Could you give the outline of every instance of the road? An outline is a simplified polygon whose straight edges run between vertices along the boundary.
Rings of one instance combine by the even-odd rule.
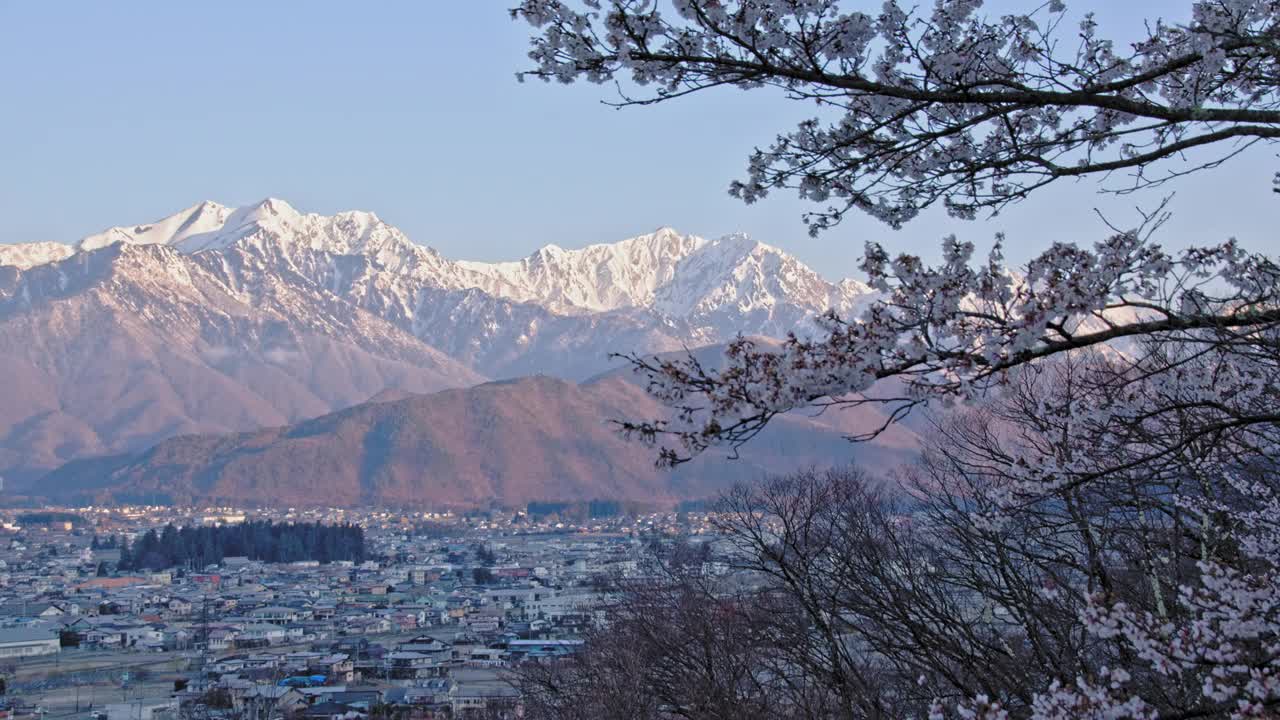
[[[164,697],[173,691],[173,683],[190,664],[191,651],[174,651],[146,653],[111,651],[88,651],[71,649],[57,655],[19,660],[10,681],[10,698],[45,708],[49,717],[73,718],[89,716],[88,704],[98,707],[109,702],[120,702],[126,699]],[[372,642],[382,642],[389,645],[424,634],[451,638],[454,628],[424,628],[416,631],[365,636]],[[288,652],[310,649],[312,642],[272,646],[261,651]],[[213,660],[256,651],[230,650],[210,654]],[[129,689],[121,689],[125,671],[132,676]]]

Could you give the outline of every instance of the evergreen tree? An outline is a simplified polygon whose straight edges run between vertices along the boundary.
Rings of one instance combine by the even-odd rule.
[[[164,567],[169,567],[185,559],[182,545],[177,528],[171,523],[164,527],[159,537],[159,544],[156,550],[158,555],[164,559]]]
[[[120,558],[117,564],[118,569],[123,570],[134,570],[134,559],[133,552],[127,539],[123,537],[120,542]]]
[[[293,562],[303,560],[314,560],[324,563],[342,560],[363,561],[365,555],[363,530],[358,526],[347,524],[329,526],[318,523],[274,523],[270,521],[250,521],[236,526],[218,527],[178,527],[170,525],[159,530],[148,530],[128,551],[122,550],[120,569],[159,569],[189,565],[200,568],[222,562],[226,556],[242,556],[266,562]]]

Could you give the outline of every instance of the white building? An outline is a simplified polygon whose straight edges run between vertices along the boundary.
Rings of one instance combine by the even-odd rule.
[[[236,634],[236,641],[265,642],[271,644],[280,644],[286,641],[287,633],[285,627],[267,623],[254,623],[245,625],[241,631]]]
[[[0,657],[22,657],[55,654],[60,652],[60,643],[56,628],[45,625],[18,627],[0,629]]]

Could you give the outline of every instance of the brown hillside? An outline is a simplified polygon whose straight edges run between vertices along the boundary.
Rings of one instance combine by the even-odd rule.
[[[531,500],[634,499],[663,502],[707,495],[734,482],[805,465],[859,460],[874,467],[887,467],[911,456],[912,450],[891,446],[848,444],[837,431],[808,417],[785,417],[755,440],[736,462],[709,455],[672,473],[654,469],[652,449],[620,438],[608,421],[620,417],[657,416],[661,409],[634,384],[612,377],[581,385],[545,377],[531,377],[389,401],[368,403],[291,426],[244,434],[178,437],[167,441],[123,464],[117,459],[76,463],[51,474],[40,485],[58,499],[132,500],[320,505],[389,504],[467,506],[495,501],[517,505]]]

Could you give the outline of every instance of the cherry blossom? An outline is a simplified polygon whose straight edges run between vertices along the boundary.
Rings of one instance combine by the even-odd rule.
[[[1094,175],[1109,176],[1112,190],[1125,191],[1158,184],[1196,169],[1213,166],[1252,145],[1280,138],[1275,39],[1278,0],[1201,0],[1192,4],[1191,23],[1151,22],[1142,40],[1123,50],[1101,35],[1091,14],[1076,27],[1063,27],[1065,4],[1054,1],[1025,14],[986,18],[980,0],[938,0],[927,13],[891,0],[875,11],[851,10],[840,0],[582,0],[526,0],[510,12],[537,29],[529,54],[534,66],[518,77],[618,85],[621,104],[652,104],[719,87],[772,88],[814,105],[816,115],[749,156],[746,177],[731,184],[730,193],[750,204],[782,188],[825,207],[806,216],[812,234],[836,224],[850,209],[864,211],[896,228],[930,205],[941,204],[955,217],[968,218],[1005,206],[1058,179]],[[1203,147],[1212,154],[1188,166],[1163,161]]]

